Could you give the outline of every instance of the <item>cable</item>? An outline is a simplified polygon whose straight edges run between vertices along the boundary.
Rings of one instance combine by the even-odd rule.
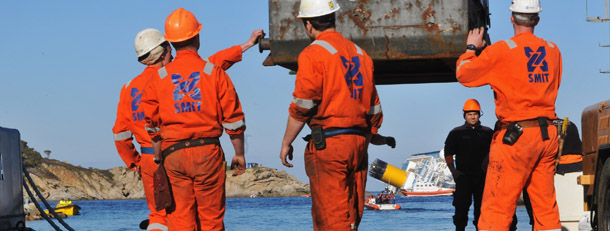
[[[35,197],[33,196],[31,191],[25,180],[23,180],[23,184],[26,191],[32,201],[40,213],[47,222],[57,231],[62,231],[49,217],[40,206],[37,201]],[[48,210],[51,211],[53,210]]]
[[[56,218],[66,229],[70,231],[75,231],[68,224],[64,222],[62,218],[57,215],[54,210],[48,203],[44,198],[34,183],[27,170],[25,166],[23,166],[22,169],[24,174],[32,187],[45,206],[48,208],[49,212],[53,214]]]

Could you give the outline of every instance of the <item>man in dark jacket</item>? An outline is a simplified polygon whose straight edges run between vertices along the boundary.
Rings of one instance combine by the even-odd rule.
[[[453,205],[455,208],[455,213],[453,220],[457,231],[464,230],[467,225],[469,208],[474,196],[474,225],[477,227],[483,193],[488,155],[492,138],[493,130],[480,124],[480,106],[477,100],[473,99],[469,99],[465,103],[463,108],[465,124],[455,128],[450,132],[445,142],[444,153],[447,165],[456,183],[456,189],[453,195]],[[456,162],[455,167],[453,155],[455,155]]]

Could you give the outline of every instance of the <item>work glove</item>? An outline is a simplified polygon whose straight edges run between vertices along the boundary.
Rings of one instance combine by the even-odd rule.
[[[384,138],[384,140],[386,144],[392,148],[395,148],[396,146],[396,141],[394,137],[388,136]]]

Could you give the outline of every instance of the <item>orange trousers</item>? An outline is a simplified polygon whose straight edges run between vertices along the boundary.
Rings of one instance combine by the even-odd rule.
[[[516,207],[517,201],[523,188],[527,189],[533,209],[535,223],[534,230],[561,230],[558,208],[556,201],[554,184],[555,162],[558,149],[557,127],[550,125],[548,129],[549,140],[542,141],[540,127],[529,127],[523,129],[523,133],[516,143],[511,146],[503,143],[502,138],[506,131],[505,129],[495,133],[490,149],[489,160],[480,218],[478,225],[479,230],[492,230],[496,231],[509,230]]]
[[[339,135],[325,139],[327,145],[324,150],[316,150],[312,141],[308,145],[304,154],[306,172],[309,177],[312,202],[312,214],[314,230],[357,230],[357,227],[361,220],[364,206],[365,189],[368,165],[367,143],[365,137],[356,135]]]
[[[168,214],[168,225],[170,231],[217,230],[224,230],[225,199],[225,184],[226,176],[225,169],[224,154],[220,145],[207,145],[203,146],[187,148],[176,151],[166,157],[164,164],[172,189],[174,201],[174,207],[170,208]]]
[[[149,218],[149,223],[148,230],[161,231],[168,231],[166,218],[167,220],[165,209],[157,212],[155,208],[154,189],[153,179],[154,171],[156,170],[157,166],[153,159],[154,155],[152,154],[141,154],[140,165],[141,176],[143,184],[146,200],[148,206],[150,211]]]

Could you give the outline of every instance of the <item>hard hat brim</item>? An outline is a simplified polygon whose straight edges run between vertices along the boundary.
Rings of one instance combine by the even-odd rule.
[[[540,6],[538,9],[532,8],[532,10],[527,10],[517,9],[517,7],[512,6],[508,9],[512,12],[519,13],[537,13],[542,12],[542,8]]]
[[[147,54],[151,51],[165,42],[167,41],[164,39],[159,42],[159,43],[143,52],[139,55],[137,57],[139,58],[146,55]]]
[[[326,15],[331,14],[338,11],[340,9],[340,5],[339,7],[338,3],[336,9],[332,10],[329,12],[320,12],[309,15],[305,15],[300,11],[299,10],[299,15],[298,13],[297,18],[311,18],[318,17]]]

